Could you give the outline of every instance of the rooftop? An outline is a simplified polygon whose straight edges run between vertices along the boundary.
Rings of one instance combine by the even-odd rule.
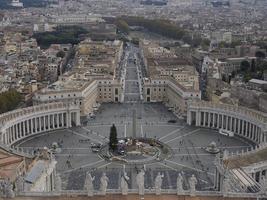
[[[125,200],[136,200],[143,199],[138,195],[116,195],[109,194],[105,196],[96,196],[92,197],[82,196],[76,196],[70,197],[70,196],[50,197],[17,197],[13,199],[15,200],[64,200],[86,200],[90,199],[95,200],[118,200],[116,199]],[[256,198],[240,198],[220,197],[216,196],[210,197],[205,196],[197,197],[184,196],[170,195],[145,195],[144,198],[146,200],[178,200],[176,199],[183,200],[242,200],[246,199],[247,200],[252,200]]]
[[[251,83],[263,84],[267,84],[267,81],[262,80],[258,79],[252,79],[248,81]]]
[[[238,157],[230,158],[226,160],[225,161],[226,166],[231,169],[235,168],[246,167],[255,163],[258,163],[263,162],[267,160],[267,148],[265,148],[261,150],[254,153],[248,154],[249,155],[245,155]]]
[[[21,164],[23,162],[23,158],[19,156],[13,155],[12,154],[7,152],[4,150],[0,149],[0,178],[10,178],[11,180],[15,178],[16,178],[17,174],[16,175],[17,169]]]

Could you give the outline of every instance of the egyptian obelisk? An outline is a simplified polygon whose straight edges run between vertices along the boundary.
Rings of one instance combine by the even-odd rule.
[[[133,119],[132,124],[132,136],[135,141],[136,137],[136,110],[133,110],[133,117],[132,121]]]

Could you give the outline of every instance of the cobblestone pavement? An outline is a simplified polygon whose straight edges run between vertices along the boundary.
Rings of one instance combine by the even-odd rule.
[[[50,147],[54,141],[61,145],[61,151],[56,154],[57,164],[57,171],[61,175],[63,182],[63,188],[69,190],[78,190],[83,189],[86,171],[91,171],[96,178],[94,183],[95,189],[99,189],[99,180],[103,171],[105,171],[110,180],[108,186],[109,189],[118,189],[121,175],[124,169],[130,178],[129,188],[136,188],[135,177],[139,169],[145,169],[145,187],[148,189],[154,187],[154,180],[158,171],[164,173],[163,186],[164,189],[176,189],[176,178],[178,173],[182,173],[184,180],[184,188],[188,189],[188,178],[193,174],[198,178],[197,190],[209,190],[212,188],[215,171],[215,167],[213,163],[215,156],[206,152],[204,148],[214,140],[221,149],[228,149],[230,152],[247,148],[251,145],[242,139],[237,137],[231,138],[221,135],[216,130],[194,127],[186,125],[185,121],[178,119],[163,105],[159,103],[142,104],[140,103],[127,103],[125,104],[103,104],[98,111],[95,119],[87,120],[83,119],[83,126],[64,130],[55,131],[31,137],[17,145],[24,148],[33,149],[43,148],[45,146]],[[128,137],[132,135],[132,112],[135,108],[137,115],[137,137],[145,137],[156,138],[171,147],[173,153],[171,158],[155,163],[132,165],[125,165],[104,160],[97,153],[93,153],[90,147],[91,143],[100,143],[104,144],[108,142],[109,133],[111,125],[115,124],[117,128],[118,137]],[[171,119],[175,119],[177,123],[167,123]]]

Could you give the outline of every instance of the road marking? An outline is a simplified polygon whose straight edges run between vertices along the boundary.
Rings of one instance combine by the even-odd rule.
[[[177,157],[178,156],[195,156],[196,154],[184,154],[175,153],[173,154]],[[210,154],[206,153],[208,154],[197,154],[199,156],[211,156],[215,154]]]
[[[191,135],[200,130],[202,129],[197,129],[195,130],[190,132],[184,135],[179,136],[174,138],[170,140],[165,142],[166,143],[172,142],[173,141],[177,139],[179,139],[185,137],[189,135]]]
[[[94,139],[85,135],[79,133],[73,130],[67,130],[67,131],[79,136],[80,136],[84,138],[89,139],[97,143],[103,144],[101,141]]]
[[[183,167],[188,168],[192,170],[204,173],[206,173],[213,176],[216,174],[208,172],[207,172],[200,169],[195,168],[185,165],[179,163],[169,160],[164,160],[175,165]]]
[[[30,137],[22,141],[21,142],[19,141],[17,142],[20,142],[18,145],[15,146],[19,147],[21,146],[19,145],[23,145],[22,144],[34,139],[39,137],[42,136],[55,133],[55,132],[67,130],[65,129],[61,129],[57,130],[53,130],[38,134],[37,135],[29,136]],[[41,148],[43,148],[42,146]]]
[[[162,139],[167,137],[175,133],[180,131],[181,130],[185,128],[185,126],[181,127],[183,128],[175,129],[175,130],[160,138],[158,139],[161,140],[162,140]]]
[[[78,169],[87,167],[92,166],[101,162],[105,162],[105,160],[99,160],[93,163],[91,163],[84,165],[81,166],[70,170],[67,170],[61,173],[68,173],[74,171]]]
[[[112,162],[105,164],[98,167],[96,168],[99,169],[105,167],[111,164]]]
[[[247,148],[250,146],[217,146],[217,148],[228,149],[243,148]],[[188,148],[186,149],[195,149],[193,148],[198,149],[203,149],[207,147],[208,146],[201,146],[203,147],[200,146],[198,147],[181,147],[177,148],[179,147],[172,148],[173,150],[180,149],[180,150]]]
[[[80,127],[83,129],[90,132],[92,131],[93,134],[102,138],[105,140],[109,140],[104,136],[103,136],[100,134],[92,130],[88,129],[84,127]]]
[[[70,153],[68,154],[56,154],[56,157],[66,157],[70,155],[72,156],[73,154],[76,158],[76,156],[80,157],[87,156],[91,156],[91,155],[87,153],[81,154]]]
[[[171,169],[176,171],[178,170],[174,168],[166,164],[166,165],[162,163],[157,163],[163,166]]]

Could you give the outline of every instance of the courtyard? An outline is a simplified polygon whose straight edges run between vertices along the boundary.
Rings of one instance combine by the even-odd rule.
[[[37,150],[45,147],[52,148],[53,143],[59,144],[59,149],[55,154],[57,162],[57,173],[61,175],[63,186],[63,190],[83,190],[86,172],[89,171],[95,177],[94,186],[97,191],[100,185],[100,177],[105,171],[109,179],[108,185],[108,189],[115,191],[119,189],[120,178],[125,171],[129,177],[129,189],[136,189],[137,186],[135,177],[142,168],[145,172],[145,189],[154,189],[154,180],[158,172],[164,173],[162,189],[176,189],[176,179],[178,174],[181,173],[184,179],[184,189],[189,189],[188,178],[194,174],[197,178],[198,182],[196,186],[197,190],[212,190],[216,167],[215,169],[214,161],[216,155],[208,153],[204,150],[211,142],[215,142],[220,150],[226,149],[230,152],[240,151],[252,146],[252,144],[239,137],[229,137],[219,134],[217,130],[188,126],[184,120],[179,119],[174,115],[162,103],[129,103],[119,104],[105,103],[100,106],[94,118],[83,117],[82,122],[82,126],[68,129],[53,131],[30,137],[15,145],[30,150]],[[136,137],[143,138],[154,138],[168,146],[171,150],[171,156],[163,160],[133,164],[113,162],[103,158],[98,152],[93,152],[91,148],[92,144],[106,145],[109,141],[110,128],[114,123],[117,129],[118,138],[126,138],[132,136],[132,132],[133,110],[136,110]]]

